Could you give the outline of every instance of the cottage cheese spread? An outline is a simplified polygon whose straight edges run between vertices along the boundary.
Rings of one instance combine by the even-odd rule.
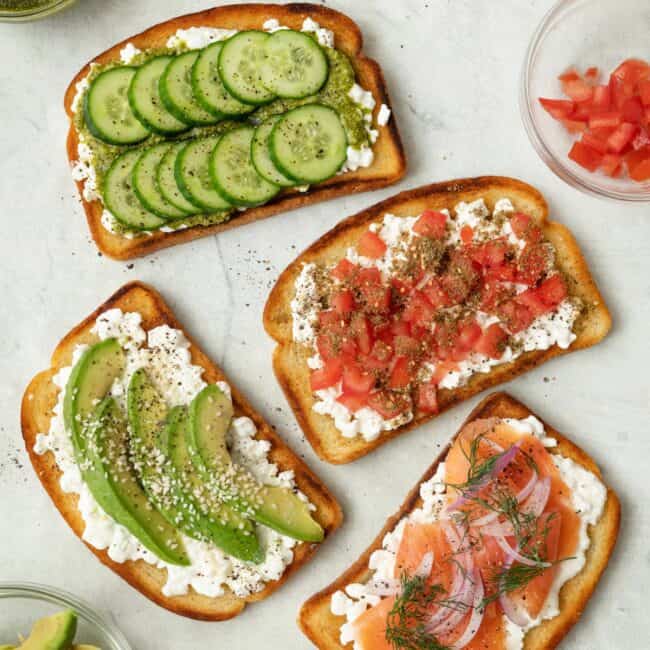
[[[512,336],[515,346],[506,348],[501,358],[493,359],[475,352],[466,360],[458,363],[459,370],[447,373],[438,386],[444,389],[453,389],[464,385],[476,373],[488,373],[496,366],[511,362],[525,352],[548,349],[554,345],[566,350],[576,338],[572,328],[580,311],[573,300],[565,299],[554,311],[536,318],[528,328]],[[338,386],[315,392],[317,400],[313,408],[319,414],[331,416],[337,428],[343,436],[352,438],[360,434],[367,442],[376,439],[382,432],[397,428],[413,419],[413,413],[408,411],[391,420],[385,420],[374,409],[364,408],[354,413],[335,400],[342,392],[340,382]],[[346,257],[350,262],[365,268],[377,267],[385,279],[389,279],[394,262],[407,259],[409,245],[417,235],[412,229],[419,217],[399,217],[385,213],[382,223],[370,225],[370,229],[377,233],[388,247],[385,253],[380,259],[371,259],[360,255],[355,247],[347,248]],[[295,282],[295,296],[291,303],[294,341],[310,347],[315,352],[308,363],[312,369],[321,367],[322,363],[316,347],[315,326],[320,303],[315,276],[316,264],[305,264]],[[455,206],[455,219],[448,219],[447,244],[454,245],[460,243],[460,230],[466,225],[472,227],[478,240],[506,236],[510,243],[521,248],[525,242],[516,237],[507,219],[485,219],[491,214],[482,198],[470,203],[462,202]],[[495,205],[492,216],[514,214],[514,207],[508,198],[502,198]],[[475,315],[482,328],[500,322],[498,317],[479,311]],[[435,371],[436,364],[424,363],[420,381],[428,381]],[[517,294],[526,289],[526,285],[513,285]]]
[[[353,642],[355,650],[363,650],[356,641],[352,624],[365,610],[377,604],[380,599],[369,585],[374,581],[394,579],[395,562],[405,525],[408,521],[417,522],[432,522],[438,519],[445,500],[445,462],[440,462],[432,478],[420,485],[422,505],[400,521],[395,528],[384,537],[381,549],[374,551],[370,557],[368,567],[373,572],[367,584],[352,583],[332,595],[330,609],[335,616],[346,616],[346,622],[341,626],[340,640],[343,645]],[[597,477],[570,459],[558,454],[551,455],[562,479],[571,490],[571,502],[580,520],[579,546],[572,558],[559,563],[548,597],[539,617],[524,627],[517,626],[504,616],[507,637],[505,650],[522,650],[525,633],[542,622],[559,615],[559,594],[563,585],[581,571],[585,564],[590,541],[588,527],[597,523],[603,512],[607,497],[607,489]],[[508,419],[504,421],[521,433],[537,436],[546,447],[555,447],[558,441],[546,434],[543,424],[535,417],[531,416],[523,420]]]
[[[215,42],[224,40],[236,34],[238,30],[199,26],[194,26],[189,28],[177,30],[166,42],[167,47],[176,50],[201,49]],[[72,166],[73,180],[85,183],[82,194],[85,201],[102,200],[97,187],[97,175],[90,149],[80,136],[77,151],[77,159]],[[371,93],[355,83],[349,93],[350,98],[365,111],[364,118],[364,126],[372,145],[379,135],[372,123],[372,111],[375,105],[375,100]],[[357,148],[348,145],[346,159],[339,173],[343,173],[372,165],[374,158],[372,146],[362,145]],[[303,21],[302,31],[314,33],[320,45],[327,48],[333,48],[335,43],[334,33],[309,17]],[[115,218],[108,210],[104,210],[101,220],[103,227],[110,232],[131,238],[137,235],[119,226]],[[81,105],[81,101],[89,86],[88,76],[76,83],[76,93],[71,105],[72,112],[77,113]],[[120,51],[120,60],[126,64],[131,63],[142,51],[128,42]],[[263,23],[263,29],[270,33],[290,28],[280,24],[277,19],[269,19]],[[390,110],[382,103],[377,120],[378,126],[384,126],[390,117]],[[159,229],[164,232],[172,232],[188,226],[175,223]],[[151,235],[151,232],[142,232],[138,235]],[[304,191],[309,188],[296,188]]]
[[[83,539],[96,548],[106,550],[110,558],[118,563],[140,559],[167,571],[167,580],[162,590],[165,596],[184,595],[191,586],[197,593],[212,597],[222,595],[227,587],[241,597],[260,591],[267,582],[279,579],[292,561],[295,541],[261,525],[256,526],[260,542],[265,551],[265,560],[259,565],[247,563],[227,555],[213,545],[182,537],[192,564],[186,567],[174,566],[161,561],[122,526],[106,515],[97,503],[83,480],[74,458],[74,450],[63,420],[63,403],[66,385],[74,364],[78,361],[87,346],[79,345],[74,350],[72,365],[61,369],[52,380],[60,390],[48,433],[38,434],[34,449],[39,455],[51,451],[62,474],[60,483],[64,492],[79,494],[78,508],[85,523]],[[145,368],[169,405],[188,404],[205,385],[202,376],[202,368],[191,363],[189,343],[181,331],[162,325],[147,332],[141,327],[141,314],[112,309],[99,315],[92,330],[101,339],[116,337],[126,354],[126,369],[123,377],[117,379],[110,392],[124,408],[128,383],[136,369]],[[247,416],[233,419],[227,438],[233,461],[251,471],[258,480],[266,484],[295,488],[293,471],[279,472],[277,466],[268,460],[270,442],[256,439],[256,426]],[[230,387],[224,382],[218,382],[223,391],[230,396]]]

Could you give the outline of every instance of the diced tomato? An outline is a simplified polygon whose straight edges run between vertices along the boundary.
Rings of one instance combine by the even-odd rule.
[[[517,277],[517,266],[513,263],[507,263],[491,267],[487,270],[486,277],[488,280],[505,281],[514,281]]]
[[[417,396],[416,405],[418,410],[423,413],[429,413],[433,414],[438,413],[439,409],[437,394],[437,385],[432,381],[424,384],[420,384],[417,391]]]
[[[562,82],[562,87],[564,92],[569,98],[575,102],[587,102],[593,97],[594,91],[592,86],[582,79],[578,78]]]
[[[646,62],[639,59],[627,59],[616,68],[612,74],[612,76],[625,83],[636,84],[642,80],[650,78],[650,66]]]
[[[376,313],[385,313],[390,309],[391,295],[391,291],[390,287],[382,285],[380,271],[374,267],[361,269],[356,275],[355,281],[355,285],[358,290],[367,310]]]
[[[341,281],[347,280],[354,276],[359,267],[351,262],[343,257],[331,271],[331,275],[335,278]]]
[[[339,334],[345,334],[346,325],[340,314],[332,309],[320,311],[318,317],[319,325],[322,330]]]
[[[401,394],[385,390],[372,393],[369,397],[368,405],[386,419],[391,419],[399,415],[408,409],[410,405],[410,400]]]
[[[490,267],[502,265],[506,258],[509,248],[507,241],[502,238],[489,241],[484,245],[484,265]]]
[[[625,157],[625,161],[631,178],[635,180],[643,181],[648,165],[647,161],[650,159],[650,147],[646,146],[637,150],[630,151]]]
[[[416,357],[421,354],[422,348],[421,344],[418,339],[411,336],[403,335],[397,335],[395,336],[393,344],[395,352],[395,354],[412,357]]]
[[[472,349],[475,344],[481,336],[482,332],[481,328],[475,320],[471,320],[471,321],[464,323],[459,327],[458,336],[458,343],[460,346],[469,350]]]
[[[438,278],[432,278],[429,282],[422,287],[422,292],[427,298],[431,304],[436,309],[438,309],[450,306],[452,302],[442,286],[442,284]]]
[[[602,160],[602,154],[580,142],[575,142],[572,147],[569,153],[569,158],[575,161],[575,162],[589,171],[593,172],[598,168]]]
[[[431,382],[437,385],[450,373],[455,372],[459,370],[458,364],[452,361],[440,361],[436,363],[434,373],[431,379]]]
[[[402,316],[404,321],[424,326],[428,324],[432,321],[435,314],[435,309],[424,294],[419,291],[414,291],[411,295],[408,300]]]
[[[594,95],[591,104],[595,111],[606,111],[610,108],[611,98],[611,93],[609,85],[599,85],[594,88]]]
[[[366,394],[374,387],[376,379],[373,373],[365,372],[355,363],[348,363],[343,367],[342,374],[342,384],[343,392]]]
[[[461,240],[464,244],[468,244],[473,241],[474,233],[473,229],[469,225],[465,225],[461,228],[460,235]]]
[[[639,129],[638,125],[626,122],[624,122],[616,129],[608,139],[607,144],[610,151],[614,153],[621,153],[633,140]]]
[[[503,355],[505,343],[508,337],[508,335],[499,324],[496,323],[489,326],[484,330],[482,335],[475,345],[475,351],[491,358],[499,359]]]
[[[405,388],[410,384],[412,377],[409,360],[407,356],[399,356],[396,360],[389,379],[388,387],[392,389],[401,389]]]
[[[562,81],[562,82],[578,80],[581,78],[575,67],[570,67],[564,72],[558,76],[558,80]]]
[[[637,123],[641,121],[644,115],[644,108],[641,99],[637,96],[633,96],[624,102],[621,109],[622,118],[624,122]]]
[[[514,291],[495,281],[487,281],[482,290],[481,298],[480,309],[487,312],[492,313],[500,303],[509,299],[514,295]]]
[[[564,280],[559,274],[555,274],[541,283],[537,290],[540,298],[545,304],[552,308],[554,308],[562,302],[567,297],[567,288]]]
[[[520,302],[513,300],[504,303],[497,308],[497,314],[504,323],[510,333],[515,334],[528,328],[533,321],[535,317],[528,307]]]
[[[621,112],[617,111],[608,111],[610,112],[595,113],[589,117],[588,125],[591,129],[598,128],[614,128],[619,126],[623,121]]]
[[[333,294],[331,301],[332,308],[339,314],[343,315],[347,315],[354,310],[354,294],[349,289],[344,289]]]
[[[641,80],[638,85],[638,90],[641,102],[642,102],[643,106],[650,106],[650,80]]]
[[[573,120],[565,119],[567,120],[560,120],[565,127],[570,133],[584,133],[587,129],[587,125],[585,121]]]
[[[354,413],[367,405],[369,394],[367,393],[364,394],[348,392],[344,392],[335,399],[337,401],[345,406],[349,410]]]
[[[538,289],[529,289],[516,296],[515,301],[520,304],[525,305],[534,317],[539,316],[549,311],[549,307],[541,298]]]
[[[455,326],[443,322],[437,324],[434,333],[434,338],[436,349],[437,358],[444,360],[452,359],[457,347],[458,332]]]
[[[414,286],[413,282],[407,279],[403,278],[391,278],[391,285],[397,294],[399,298],[406,297],[412,290]]]
[[[381,258],[385,253],[387,249],[386,243],[382,240],[380,236],[371,230],[367,230],[361,237],[358,243],[357,248],[360,255],[373,259]]]
[[[622,169],[622,156],[615,154],[605,154],[603,157],[600,168],[606,175],[615,178],[621,175]]]
[[[608,127],[603,127],[601,128],[595,128],[590,130],[591,135],[601,140],[606,142],[609,137],[616,129]]]
[[[317,349],[321,357],[326,361],[335,358],[354,358],[357,353],[357,346],[354,340],[346,334],[342,335],[326,332],[319,335],[316,341]]]
[[[650,136],[646,128],[642,128],[639,132],[635,137],[632,143],[632,147],[636,150],[641,149],[649,145],[650,145]]]
[[[454,303],[462,302],[478,283],[480,279],[480,274],[478,270],[478,265],[466,254],[460,251],[456,251],[452,254],[448,268],[441,281],[444,289]]]
[[[532,285],[537,282],[547,269],[549,262],[549,252],[546,246],[542,244],[527,244],[523,250],[518,261],[518,279],[525,284]]]
[[[638,182],[642,182],[650,179],[650,158],[646,158],[639,162],[633,167],[629,168],[629,174],[632,179]]]
[[[413,226],[413,231],[422,236],[438,239],[445,237],[447,217],[444,213],[432,210],[425,210],[420,216]]]
[[[388,369],[393,355],[393,347],[381,340],[378,340],[374,342],[370,355],[359,355],[358,360],[363,369],[370,371],[384,371]]]
[[[358,312],[354,314],[350,324],[350,330],[356,341],[359,351],[363,354],[369,354],[373,345],[371,327],[368,319],[363,313]]]
[[[406,337],[410,337],[412,332],[411,331],[411,325],[404,320],[395,320],[390,324],[390,329],[393,337],[403,336]]]
[[[544,109],[551,114],[554,118],[559,120],[566,119],[573,111],[575,107],[575,103],[572,101],[543,98],[539,98],[539,100]]]
[[[596,83],[600,76],[600,71],[598,67],[593,66],[586,69],[584,76],[586,80],[592,83]]]
[[[310,382],[312,392],[328,388],[338,383],[342,376],[343,369],[343,365],[341,361],[337,359],[332,359],[325,362],[322,368],[311,371]]]
[[[535,243],[542,239],[542,231],[534,222],[530,216],[523,213],[515,213],[510,219],[510,225],[517,238],[524,239],[530,242]]]
[[[597,137],[591,132],[586,132],[582,135],[581,142],[585,145],[597,151],[602,154],[605,154],[607,151],[607,142]]]

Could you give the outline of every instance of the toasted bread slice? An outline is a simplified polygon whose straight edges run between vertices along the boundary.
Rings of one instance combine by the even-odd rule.
[[[81,538],[86,526],[77,508],[78,495],[62,491],[59,480],[61,475],[52,453],[36,454],[34,450],[36,434],[48,431],[53,408],[56,404],[59,390],[51,379],[64,366],[70,365],[73,351],[78,344],[95,342],[98,338],[90,331],[99,314],[111,308],[139,312],[142,316],[142,327],[146,330],[165,324],[173,328],[182,329],[172,312],[155,290],[139,282],[131,282],[120,289],[62,339],[52,355],[51,367],[35,376],[25,391],[22,403],[21,422],[24,441],[34,469],[53,502],[76,535]],[[112,561],[106,552],[87,545],[97,558],[152,601],[175,613],[192,618],[213,621],[226,620],[239,614],[247,603],[264,599],[274,591],[295,571],[307,561],[319,544],[299,543],[294,550],[294,559],[279,580],[268,583],[263,590],[244,599],[229,592],[221,597],[210,598],[191,591],[186,596],[165,597],[161,590],[165,582],[165,572],[143,561],[128,561],[122,564]],[[316,507],[314,516],[324,529],[326,538],[340,526],[342,519],[341,509],[329,491],[250,405],[231,383],[233,403],[236,417],[243,415],[252,419],[257,427],[256,437],[271,442],[269,459],[282,470],[293,470],[297,486]],[[192,363],[204,368],[204,379],[210,383],[228,379],[189,337]]]
[[[544,622],[527,633],[524,640],[524,650],[548,650],[555,647],[582,615],[584,609],[609,561],[617,539],[620,519],[620,504],[616,493],[608,486],[606,503],[601,518],[595,526],[590,526],[588,532],[591,542],[586,554],[586,564],[578,574],[564,584],[559,595],[560,614]],[[373,542],[354,564],[330,585],[309,599],[302,607],[299,616],[299,625],[314,644],[322,650],[341,650],[345,647],[340,642],[340,628],[346,617],[332,615],[329,602],[333,593],[352,583],[365,583],[372,573],[368,568],[368,561],[373,551],[381,548],[384,536],[393,529],[402,518],[421,505],[420,484],[428,480],[435,474],[438,464],[444,460],[451,445],[452,439],[424,475],[411,491],[397,513],[389,519]],[[524,405],[504,392],[490,394],[473,410],[460,429],[473,420],[496,417],[522,419],[534,414]],[[601,472],[589,455],[550,426],[544,423],[547,434],[558,441],[558,446],[549,449],[550,453],[558,453],[575,461],[602,480]]]
[[[282,24],[300,30],[305,18],[311,17],[322,26],[334,31],[336,47],[351,58],[359,84],[372,93],[376,100],[375,119],[382,103],[391,107],[382,71],[377,62],[362,55],[362,35],[358,26],[344,14],[319,5],[301,4],[248,4],[224,6],[175,18],[159,24],[128,38],[102,53],[83,67],[68,86],[64,100],[64,107],[71,121],[67,141],[67,153],[71,164],[77,160],[78,133],[74,125],[72,105],[76,92],[76,84],[89,73],[92,63],[105,64],[120,58],[120,50],[129,42],[141,49],[164,47],[168,38],[178,30],[196,26],[203,26],[243,30],[260,29],[267,19],[276,19]],[[379,138],[373,146],[374,160],[372,166],[336,176],[302,193],[296,190],[282,193],[265,205],[248,209],[225,223],[206,226],[197,226],[169,233],[158,231],[151,234],[130,239],[108,231],[100,224],[104,205],[98,200],[89,202],[82,198],[83,181],[78,181],[77,185],[92,236],[100,250],[111,258],[122,260],[142,256],[166,247],[189,241],[271,216],[278,213],[339,196],[380,188],[396,182],[405,174],[406,159],[394,115],[385,127],[379,127]]]
[[[352,439],[344,437],[335,426],[332,418],[316,413],[312,408],[315,401],[310,389],[307,359],[312,353],[307,346],[292,341],[292,318],[290,304],[294,296],[294,283],[305,262],[334,263],[344,257],[348,247],[355,245],[370,223],[380,221],[386,212],[400,217],[418,215],[425,209],[453,208],[460,201],[470,202],[483,197],[491,211],[497,199],[508,197],[517,210],[529,214],[542,229],[546,237],[556,248],[556,265],[566,275],[571,295],[581,298],[587,308],[574,327],[578,337],[566,351],[554,346],[547,350],[524,353],[512,362],[494,367],[488,374],[475,373],[465,385],[455,389],[440,389],[438,397],[440,413],[480,392],[512,379],[516,376],[556,356],[593,345],[603,339],[611,327],[611,318],[575,240],[567,228],[558,223],[547,220],[548,208],[543,196],[534,188],[518,180],[502,177],[482,177],[435,184],[405,191],[344,220],[314,243],[283,271],[269,297],[264,312],[265,329],[278,343],[274,353],[274,370],[288,401],[307,437],[318,455],[326,461],[339,464],[353,461],[393,438],[436,416],[417,413],[412,421],[393,430],[384,432],[370,443],[360,436]]]

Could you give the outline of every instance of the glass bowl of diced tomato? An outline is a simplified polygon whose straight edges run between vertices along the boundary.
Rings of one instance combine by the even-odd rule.
[[[525,128],[536,151],[553,172],[572,186],[592,194],[625,201],[650,201],[650,2],[646,0],[561,0],[545,17],[537,29],[528,50],[523,70],[520,97],[520,107]]]

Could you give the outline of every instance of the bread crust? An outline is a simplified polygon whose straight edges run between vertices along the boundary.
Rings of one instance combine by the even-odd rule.
[[[346,15],[329,8],[308,3],[280,4],[260,4],[228,5],[178,17],[156,25],[113,46],[85,65],[72,80],[65,93],[64,107],[70,119],[70,126],[67,139],[67,155],[71,165],[77,160],[78,134],[74,124],[72,105],[76,92],[76,84],[89,73],[92,63],[104,64],[119,59],[121,49],[130,42],[140,49],[163,47],[169,37],[178,30],[196,26],[210,26],[237,29],[260,29],[267,19],[273,18],[290,27],[300,29],[305,18],[310,17],[335,33],[336,47],[351,57],[359,83],[373,94],[377,102],[373,115],[376,123],[377,112],[382,103],[392,109],[382,71],[377,62],[361,54],[363,40],[359,27]],[[379,128],[379,137],[373,148],[375,159],[370,167],[336,176],[304,193],[294,191],[283,193],[265,205],[249,209],[224,223],[205,226],[197,226],[169,233],[156,231],[149,235],[130,239],[110,232],[101,225],[103,206],[100,200],[88,202],[82,196],[84,181],[75,181],[91,234],[101,252],[114,259],[125,260],[149,254],[166,247],[214,234],[283,212],[340,196],[381,188],[396,182],[405,175],[406,160],[394,113],[387,125]]]
[[[562,586],[559,596],[560,613],[529,631],[524,640],[524,650],[548,650],[555,648],[581,616],[607,564],[616,544],[620,522],[620,503],[616,493],[607,485],[607,498],[602,516],[597,525],[589,527],[590,546],[586,554],[586,563],[581,571]],[[343,646],[339,639],[340,626],[345,622],[345,617],[333,615],[330,610],[330,600],[333,593],[351,583],[362,583],[368,580],[371,574],[368,563],[371,553],[381,547],[384,536],[393,529],[402,518],[421,505],[420,484],[434,476],[439,464],[446,456],[455,437],[448,444],[410,492],[397,513],[389,518],[377,537],[355,563],[332,583],[305,602],[300,610],[298,622],[302,630],[315,645],[322,650],[342,650],[352,645]],[[523,404],[504,392],[497,392],[488,396],[472,411],[459,430],[473,420],[493,417],[522,419],[534,414]],[[545,422],[547,433],[558,441],[557,447],[549,449],[550,453],[559,453],[573,460],[595,475],[602,481],[602,475],[597,465],[589,455]]]
[[[576,324],[577,338],[566,351],[554,346],[547,350],[524,353],[512,362],[494,367],[488,374],[474,374],[463,387],[439,390],[438,400],[441,413],[478,393],[505,382],[557,356],[594,345],[604,338],[611,327],[611,316],[589,271],[586,261],[570,231],[561,224],[548,220],[548,207],[541,193],[529,185],[513,178],[488,176],[442,182],[404,191],[342,221],[299,255],[280,275],[268,298],[264,313],[264,325],[267,332],[278,344],[274,351],[273,363],[276,376],[294,413],[304,432],[319,457],[331,463],[340,464],[354,461],[395,437],[433,419],[437,415],[417,414],[412,421],[391,431],[383,432],[376,440],[369,442],[358,436],[352,439],[346,438],[337,430],[331,417],[317,414],[312,410],[315,400],[309,387],[309,369],[305,360],[312,354],[308,347],[293,342],[290,304],[293,297],[295,280],[305,262],[334,263],[344,256],[347,248],[354,245],[370,223],[380,221],[385,213],[403,216],[417,215],[425,209],[451,208],[459,202],[484,198],[490,210],[499,198],[509,197],[516,209],[530,214],[556,248],[556,263],[567,279],[571,294],[580,298],[588,308]]]
[[[56,404],[59,390],[52,382],[52,378],[62,367],[70,365],[73,351],[76,345],[99,340],[90,331],[98,315],[110,308],[141,312],[145,331],[164,324],[177,329],[183,329],[161,296],[152,288],[140,282],[131,282],[120,289],[65,336],[53,351],[51,367],[35,376],[24,393],[21,411],[21,423],[24,442],[33,467],[54,504],[77,536],[82,539],[85,524],[77,508],[78,495],[62,491],[60,481],[61,473],[51,452],[40,455],[35,453],[34,446],[37,434],[48,431],[53,408]],[[84,542],[97,558],[153,602],[179,615],[201,620],[218,621],[229,619],[240,613],[248,603],[266,598],[284,583],[292,573],[302,566],[316,550],[318,544],[298,543],[294,550],[294,559],[279,580],[267,584],[264,590],[243,599],[236,596],[228,590],[222,597],[211,598],[198,594],[192,590],[185,596],[166,597],[162,593],[166,572],[142,561],[130,561],[120,564],[111,560],[105,550],[100,550]],[[316,507],[314,516],[324,529],[327,539],[342,523],[342,512],[336,500],[310,469],[293,452],[253,408],[219,368],[200,349],[188,334],[192,363],[203,367],[206,382],[228,381],[231,386],[234,409],[237,416],[247,416],[253,420],[257,429],[256,437],[271,442],[270,459],[282,470],[294,470],[296,484]]]

